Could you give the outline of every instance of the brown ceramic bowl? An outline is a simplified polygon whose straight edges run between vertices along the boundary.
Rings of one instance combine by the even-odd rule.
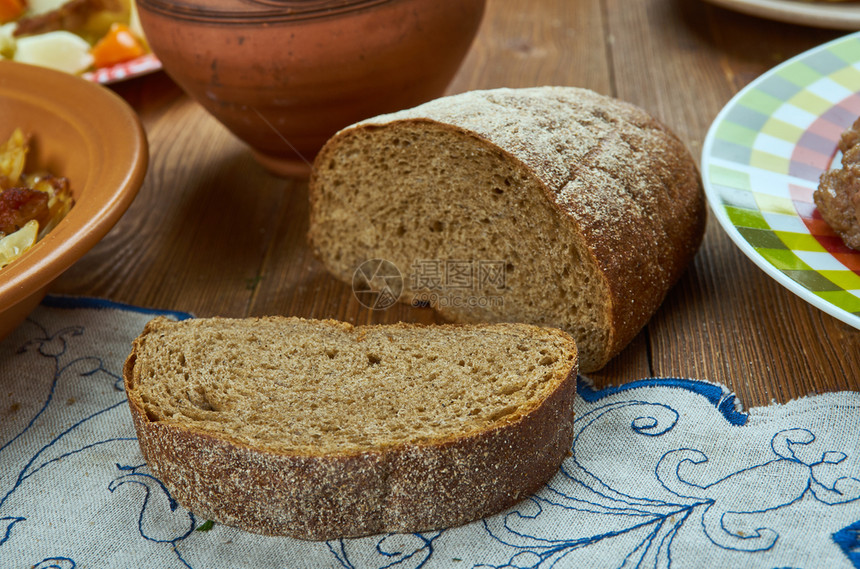
[[[306,175],[317,150],[338,130],[360,120],[383,113],[410,107],[442,95],[469,49],[483,15],[485,0],[184,0],[137,0],[140,20],[151,47],[170,77],[239,138],[249,144],[260,163],[278,175]]]
[[[46,170],[69,179],[75,204],[63,220],[41,240],[19,258],[0,270],[0,338],[4,337],[21,323],[44,296],[51,282],[98,242],[116,222],[132,202],[144,178],[148,161],[148,149],[145,134],[135,112],[116,94],[104,87],[74,76],[44,68],[0,60],[0,140],[5,141],[16,127],[32,137],[26,172]]]

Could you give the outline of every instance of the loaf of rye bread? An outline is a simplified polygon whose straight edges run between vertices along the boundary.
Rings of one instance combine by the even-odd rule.
[[[415,108],[361,122],[336,134],[317,155],[310,182],[310,243],[329,272],[349,283],[362,262],[373,259],[388,260],[403,276],[402,303],[429,300],[442,316],[456,322],[524,322],[563,328],[576,338],[582,372],[598,370],[626,346],[649,320],[692,259],[701,242],[706,220],[705,200],[696,163],[679,139],[659,122],[635,106],[572,86],[474,91],[435,100]],[[446,267],[460,270],[452,287]],[[481,271],[502,266],[503,277]],[[471,281],[463,277],[462,270],[471,271]]]
[[[157,317],[135,341],[124,367],[125,389],[144,459],[176,500],[199,517],[263,534],[319,540],[392,532],[417,532],[461,524],[501,511],[539,489],[557,470],[572,446],[577,360],[575,341],[561,330],[516,324],[419,326],[406,324],[356,327],[341,322],[272,317],[255,319],[193,319],[179,322]]]

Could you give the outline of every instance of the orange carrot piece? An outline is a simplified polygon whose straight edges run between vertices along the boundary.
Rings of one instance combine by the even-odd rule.
[[[0,0],[0,24],[4,24],[18,18],[24,11],[26,7],[25,0]]]
[[[145,49],[142,43],[125,24],[114,23],[107,34],[96,43],[91,50],[94,66],[97,68],[106,67],[134,59],[144,54]]]

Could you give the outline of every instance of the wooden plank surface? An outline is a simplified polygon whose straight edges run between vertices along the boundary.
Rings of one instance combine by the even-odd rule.
[[[162,72],[113,86],[140,113],[151,142],[151,162],[148,177],[134,205],[107,237],[55,283],[52,292],[102,297],[143,306],[188,311],[200,316],[281,314],[336,318],[356,323],[438,320],[430,310],[401,305],[381,312],[362,308],[349,287],[328,276],[307,246],[307,182],[273,177],[257,166],[246,147],[182,93]],[[582,86],[635,103],[660,118],[682,138],[698,161],[708,127],[721,108],[743,86],[778,63],[845,32],[801,27],[742,15],[696,0],[490,0],[480,32],[449,92],[505,86],[516,87],[551,84]],[[860,388],[860,332],[817,310],[783,288],[749,261],[711,218],[703,247],[692,266],[645,330],[606,368],[591,376],[599,386],[617,384],[653,375],[706,379],[729,386],[748,407],[787,400],[815,392]]]

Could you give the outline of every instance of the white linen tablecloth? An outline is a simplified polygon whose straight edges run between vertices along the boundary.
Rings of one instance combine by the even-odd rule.
[[[578,568],[797,568],[860,569],[860,393],[847,392],[818,395],[787,403],[742,411],[733,396],[716,384],[682,379],[647,379],[598,392],[580,377],[575,442],[561,470],[543,489],[510,510],[466,526],[427,533],[314,542],[258,536],[200,519],[173,501],[162,484],[152,476],[139,451],[122,387],[121,370],[132,340],[157,312],[93,299],[49,296],[22,326],[0,344],[0,568],[194,568]]]

